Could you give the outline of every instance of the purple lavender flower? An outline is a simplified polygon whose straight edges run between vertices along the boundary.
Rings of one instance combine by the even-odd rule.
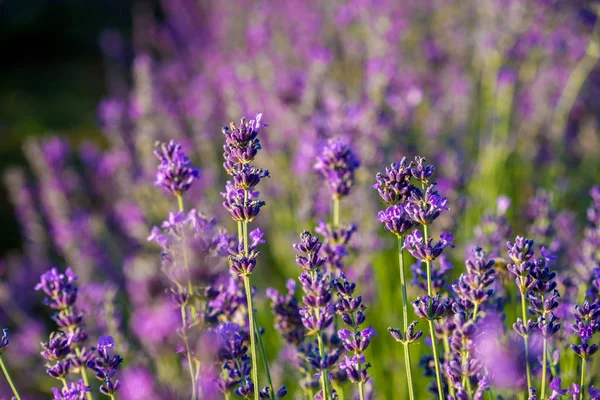
[[[433,175],[436,167],[432,164],[426,164],[426,159],[420,156],[416,156],[415,161],[411,163],[410,170],[412,177],[421,182],[428,184],[429,180]]]
[[[360,162],[350,146],[338,139],[330,139],[318,157],[314,166],[315,170],[321,173],[326,180],[332,193],[332,196],[339,199],[348,195],[354,182],[354,171],[360,166]]]
[[[370,363],[366,363],[364,354],[359,354],[348,357],[347,355],[339,364],[339,368],[347,373],[348,377],[352,383],[359,383],[363,384],[367,382],[369,378],[367,370],[371,367]]]
[[[271,307],[275,316],[275,327],[282,335],[287,342],[295,346],[297,346],[304,341],[305,333],[299,308],[298,301],[295,296],[295,292],[297,288],[295,281],[291,279],[285,284],[288,291],[285,295],[278,293],[275,289],[271,288],[267,289],[266,293],[267,297],[271,299]]]
[[[67,268],[65,274],[59,273],[57,268],[52,268],[41,276],[41,281],[35,286],[35,290],[42,290],[47,296],[44,300],[44,304],[56,310],[64,310],[74,305],[77,297],[77,288],[74,283],[79,278],[72,272],[71,268]]]
[[[423,319],[428,320],[434,320],[442,318],[446,313],[449,309],[450,305],[449,299],[442,300],[440,294],[437,294],[435,298],[428,296],[420,297],[414,302],[412,302],[416,316]]]
[[[404,157],[400,162],[391,164],[390,168],[386,168],[385,174],[379,173],[376,176],[376,183],[371,187],[377,190],[382,199],[389,205],[405,203],[410,197],[412,193],[416,188],[410,181],[412,175],[411,172],[411,166]]]
[[[370,343],[371,337],[375,336],[375,331],[373,327],[369,327],[361,331],[357,331],[354,333],[347,329],[342,329],[338,330],[338,336],[342,341],[344,346],[348,352],[356,354],[360,354],[364,352]]]
[[[428,186],[424,193],[418,189],[412,191],[409,201],[406,205],[405,211],[413,221],[422,225],[427,225],[433,223],[441,214],[445,210],[449,210],[446,198],[441,196],[435,189],[435,185]]]
[[[226,210],[230,213],[233,220],[237,222],[253,222],[259,214],[261,207],[265,205],[264,201],[255,200],[247,194],[247,191],[241,188],[236,188],[228,182],[226,188],[226,192],[221,193],[224,200],[223,205]]]
[[[395,340],[401,343],[411,344],[417,341],[423,336],[423,332],[419,331],[415,332],[415,327],[418,322],[414,321],[408,325],[407,330],[403,335],[399,329],[395,329],[390,327],[388,329],[389,332]]]
[[[421,233],[417,228],[412,233],[406,236],[403,248],[407,249],[415,258],[423,262],[431,262],[440,256],[445,248],[448,247],[454,248],[454,246],[451,242],[453,238],[453,234],[442,232],[439,241],[433,245],[432,244],[433,239],[429,238],[428,243],[426,243]]]
[[[160,163],[156,174],[155,185],[164,187],[176,196],[180,196],[190,188],[194,181],[199,179],[200,170],[192,165],[188,158],[183,151],[181,145],[172,140],[168,144],[164,143],[156,143],[157,150],[154,151],[155,156],[159,159]]]
[[[406,210],[408,206],[405,204],[400,204],[398,205],[391,205],[386,210],[378,212],[378,221],[384,224],[386,230],[393,233],[399,237],[405,236],[409,231],[415,227],[416,223],[407,212]]]
[[[91,391],[90,387],[85,385],[84,381],[81,378],[77,383],[69,382],[67,386],[60,389],[52,388],[53,400],[82,400],[86,398],[86,393],[90,393]]]
[[[565,390],[560,389],[561,383],[561,379],[559,378],[555,378],[551,381],[550,386],[550,390],[552,391],[549,397],[548,396],[548,400],[556,400],[560,397],[564,396],[567,392],[566,388]]]
[[[269,126],[261,122],[262,118],[262,114],[258,113],[254,120],[247,121],[245,118],[242,118],[239,126],[231,122],[229,126],[222,127],[222,131],[225,136],[224,155],[225,160],[224,167],[228,174],[232,175],[236,175],[238,168],[242,165],[251,163],[253,161],[261,147],[257,138],[261,127]]]
[[[98,341],[97,349],[97,356],[88,362],[88,366],[95,374],[96,378],[104,382],[104,384],[100,386],[100,390],[104,395],[112,397],[119,390],[120,384],[119,380],[113,380],[114,375],[118,372],[119,367],[123,360],[119,355],[114,355],[113,351],[115,344],[114,339],[110,336],[101,336]]]
[[[300,243],[292,245],[298,253],[296,256],[296,263],[305,271],[314,271],[322,267],[327,260],[319,256],[322,245],[318,238],[307,231],[304,231],[300,236]]]
[[[2,331],[2,338],[0,338],[0,356],[2,355],[7,348],[9,344],[9,330],[5,328]]]

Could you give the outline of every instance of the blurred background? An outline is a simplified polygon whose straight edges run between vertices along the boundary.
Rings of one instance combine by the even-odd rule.
[[[600,257],[582,247],[591,187],[599,183],[600,41],[597,0],[322,0],[239,1],[0,0],[0,167],[3,185],[0,190],[0,325],[12,329],[11,346],[22,356],[10,363],[27,398],[47,398],[54,381],[45,376],[38,343],[56,327],[34,286],[50,266],[73,267],[81,285],[79,305],[85,312],[91,343],[107,332],[117,338],[117,350],[125,357],[122,399],[187,398],[184,368],[176,354],[178,316],[163,294],[168,284],[160,267],[160,250],[146,240],[152,226],[159,225],[177,206],[172,196],[152,184],[158,161],[152,154],[156,141],[178,140],[201,171],[201,180],[186,196],[186,205],[218,217],[222,226],[232,232],[236,229],[220,203],[226,177],[222,167],[223,125],[262,112],[269,127],[261,131],[262,150],[255,164],[272,172],[261,184],[261,196],[267,203],[253,227],[261,227],[268,239],[252,282],[257,286],[257,302],[276,381],[297,388],[264,293],[267,287],[284,288],[285,280],[299,275],[291,245],[303,229],[314,229],[318,219],[331,219],[330,193],[313,167],[316,157],[329,138],[341,138],[353,147],[362,163],[350,196],[341,203],[341,223],[356,223],[359,228],[348,258],[348,274],[359,281],[379,336],[369,350],[377,399],[393,399],[405,387],[400,346],[392,348],[384,329],[399,325],[396,256],[393,238],[384,234],[375,216],[383,206],[372,186],[375,174],[394,161],[421,155],[436,164],[437,187],[452,208],[437,221],[431,233],[454,232],[457,246],[447,257],[458,277],[465,257],[477,244],[499,258],[505,254],[505,242],[518,234],[527,234],[559,256],[558,267],[568,276],[593,267],[582,256]],[[425,398],[428,380],[419,373],[418,398]],[[424,347],[413,347],[416,371]],[[422,294],[420,287],[411,285],[410,299]],[[0,379],[0,393],[7,393],[5,382]],[[514,320],[513,309],[507,311],[507,321]]]
[[[125,38],[131,38],[133,1],[126,1],[29,0],[25,1],[1,0],[0,5],[0,45],[3,54],[0,64],[0,135],[2,142],[0,149],[0,169],[4,170],[8,165],[25,164],[22,146],[27,138],[44,136],[53,133],[60,135],[75,143],[87,138],[101,139],[97,121],[96,107],[101,98],[107,94],[107,79],[105,59],[102,54],[101,39],[105,35],[117,32]],[[0,255],[20,247],[19,233],[13,209],[9,202],[5,187],[0,190],[0,222],[2,229],[0,244]],[[125,74],[131,59],[131,53],[121,65]]]

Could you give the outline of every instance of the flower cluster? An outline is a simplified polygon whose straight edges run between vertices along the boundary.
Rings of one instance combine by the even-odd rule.
[[[364,323],[366,318],[364,312],[366,308],[362,303],[362,297],[354,295],[356,284],[348,281],[345,275],[341,273],[341,277],[336,281],[335,285],[337,289],[339,299],[336,305],[336,312],[340,315],[343,322],[352,329],[340,329],[337,333],[350,357],[345,356],[345,360],[341,361],[339,365],[340,369],[345,371],[351,381],[359,385],[359,391],[362,391],[369,378],[367,370],[371,364],[366,363],[364,353],[370,343],[371,338],[376,334],[373,327],[366,328],[361,330],[360,326]]]
[[[222,131],[225,137],[224,151],[223,155],[225,160],[223,165],[227,174],[233,178],[233,182],[227,182],[226,191],[221,194],[224,200],[223,205],[231,215],[233,220],[237,222],[252,222],[258,215],[265,202],[258,200],[259,193],[254,190],[262,178],[269,176],[269,172],[251,165],[261,148],[258,136],[260,128],[268,125],[261,123],[262,114],[257,114],[256,119],[248,121],[242,117],[240,125],[236,126],[233,122],[228,126],[223,127]]]
[[[82,344],[89,338],[83,322],[83,313],[77,308],[76,304],[78,289],[75,282],[78,278],[69,267],[63,275],[55,267],[41,275],[40,281],[34,289],[43,291],[47,297],[44,299],[44,303],[56,311],[52,317],[60,330],[52,333],[48,342],[42,343],[43,351],[41,355],[50,362],[55,362],[55,365],[47,364],[47,373],[57,379],[64,379],[70,371],[84,375],[86,366],[92,355],[90,351]]]
[[[271,306],[275,319],[275,327],[281,334],[288,344],[295,346],[300,345],[304,340],[306,336],[300,312],[300,308],[295,293],[297,289],[297,285],[295,281],[291,279],[286,282],[286,287],[289,291],[285,294],[281,294],[272,288],[268,288],[266,292],[267,297],[271,300]]]
[[[571,326],[576,335],[580,340],[580,344],[575,344],[571,345],[571,349],[582,359],[584,360],[596,353],[599,348],[597,344],[589,344],[589,341],[596,332],[600,331],[600,303],[597,301],[591,303],[586,299],[581,306],[575,305],[575,312],[573,315],[576,322]]]
[[[494,260],[487,260],[486,253],[480,248],[474,249],[474,257],[466,261],[466,273],[461,274],[458,280],[452,287],[457,296],[456,304],[465,312],[475,320],[480,309],[483,303],[487,302],[493,294],[493,290],[492,286],[495,279]]]
[[[335,366],[339,358],[339,349],[334,349],[331,353],[326,353],[323,338],[327,330],[332,324],[335,317],[335,309],[332,292],[333,284],[321,268],[326,260],[318,255],[322,245],[318,238],[305,230],[300,237],[300,242],[292,246],[297,250],[296,262],[303,270],[299,278],[304,294],[302,300],[304,304],[299,311],[307,336],[317,336],[318,346],[310,345],[304,347],[304,352],[311,367],[319,372],[323,385],[323,391],[327,399],[330,392],[326,388],[330,370]]]
[[[168,219],[162,222],[161,227],[154,227],[147,240],[156,243],[162,250],[161,258],[164,272],[177,288],[186,287],[188,281],[201,279],[211,281],[219,270],[219,261],[228,254],[229,250],[225,232],[218,228],[216,218],[210,218],[192,208],[188,213],[182,211],[169,213]],[[181,293],[182,299],[186,298],[192,293]],[[190,269],[190,265],[196,268]]]
[[[82,400],[86,398],[86,394],[91,392],[91,389],[85,383],[81,378],[77,383],[69,382],[66,387],[61,388],[60,390],[56,388],[52,388],[53,400]]]
[[[168,143],[156,143],[157,150],[153,152],[160,162],[156,174],[155,185],[164,187],[169,191],[176,196],[181,196],[191,187],[195,180],[199,180],[200,170],[193,166],[191,162],[183,151],[181,145],[172,140]]]
[[[109,336],[101,336],[98,341],[98,344],[96,350],[96,356],[88,362],[88,367],[94,372],[97,379],[104,383],[100,386],[100,393],[113,398],[120,387],[120,381],[112,379],[118,371],[123,359],[118,355],[113,354],[115,345],[113,337]]]
[[[340,139],[330,139],[324,147],[315,164],[314,169],[321,173],[328,185],[333,197],[338,199],[348,195],[354,182],[354,172],[360,166],[360,162],[351,147]]]

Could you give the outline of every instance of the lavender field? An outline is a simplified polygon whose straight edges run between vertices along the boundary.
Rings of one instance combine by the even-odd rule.
[[[25,161],[2,169],[3,182],[20,235],[18,250],[6,251],[0,260],[0,399],[35,400],[283,399],[600,400],[600,241],[600,2],[594,0],[341,0],[220,1],[164,0],[133,4],[131,36],[111,31],[100,38],[107,84],[104,98],[97,106],[98,134],[82,132],[76,136],[53,133],[26,139],[20,149]]]

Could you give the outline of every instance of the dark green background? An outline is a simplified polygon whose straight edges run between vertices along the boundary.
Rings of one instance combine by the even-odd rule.
[[[52,133],[62,135],[74,141],[99,135],[96,120],[96,107],[99,100],[107,94],[104,61],[99,42],[102,33],[109,29],[115,29],[127,39],[131,32],[133,2],[126,0],[0,0],[0,173],[9,165],[24,164],[21,148],[24,141],[29,137]],[[19,247],[19,235],[12,209],[3,186],[0,190],[0,258],[8,251]]]

